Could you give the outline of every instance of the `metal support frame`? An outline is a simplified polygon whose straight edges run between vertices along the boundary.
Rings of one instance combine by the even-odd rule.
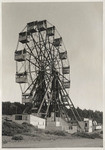
[[[63,61],[68,62],[67,54],[67,50],[65,48],[61,53],[62,49],[61,48],[63,44],[63,41],[61,46],[61,43],[62,39],[56,28],[54,27],[54,31],[53,35],[51,32],[51,36],[47,34],[47,27],[48,22],[45,20],[46,21],[42,21],[36,22],[36,25],[32,28],[36,27],[34,32],[28,31],[27,37],[28,37],[27,42],[24,43],[26,50],[27,54],[31,57],[25,59],[24,64],[23,62],[21,66],[18,70],[18,64],[16,61],[16,70],[17,72],[23,68],[23,67],[26,69],[27,62],[29,65],[27,71],[28,74],[29,72],[31,82],[28,82],[29,86],[23,91],[25,92],[22,91],[22,94],[26,93],[29,89],[31,94],[33,95],[33,99],[32,103],[33,107],[38,104],[37,109],[37,115],[42,114],[44,114],[44,118],[47,119],[47,116],[50,111],[51,113],[50,106],[53,108],[55,119],[56,117],[56,110],[57,108],[59,113],[60,111],[61,116],[64,117],[65,121],[69,122],[70,120],[67,110],[67,105],[71,110],[73,115],[79,127],[80,127],[78,120],[78,117],[80,121],[81,119],[72,101],[69,96],[67,91],[64,86],[61,80],[70,81],[68,77],[64,74],[70,74],[68,70],[63,67]],[[18,44],[22,44],[18,39],[17,50],[18,48]],[[62,96],[64,95],[66,95],[65,99],[65,103]],[[42,27],[39,25],[43,23],[45,23],[44,28],[42,24]],[[22,31],[23,33],[26,27],[27,29],[27,25]],[[60,38],[56,37],[56,32]],[[49,29],[53,27],[51,24],[50,24],[52,26],[48,28]],[[40,101],[37,99],[41,97]],[[22,87],[20,83],[21,91]],[[64,72],[61,71],[64,69]],[[38,25],[40,26],[38,29]],[[31,106],[30,109],[32,109]],[[55,41],[55,46],[54,44]]]

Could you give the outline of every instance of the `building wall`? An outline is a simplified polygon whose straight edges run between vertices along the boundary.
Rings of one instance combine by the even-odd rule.
[[[14,114],[16,115],[12,115],[12,121],[17,122],[15,123],[22,124],[24,122],[29,123],[30,122],[30,118],[29,115],[25,114]],[[19,118],[18,120],[18,116],[21,116],[20,120]]]
[[[95,129],[97,130],[101,130],[102,128],[102,126],[100,125],[96,125]]]
[[[85,131],[85,122],[83,121],[79,121],[79,124],[81,128],[80,130],[79,126],[77,130],[80,131]]]
[[[59,119],[60,125],[62,128],[62,130],[69,130],[69,126],[68,123],[61,118],[57,118],[58,121]]]
[[[45,129],[45,119],[37,117],[38,116],[30,115],[30,124],[31,124],[41,129]]]
[[[89,120],[89,132],[92,132],[92,120]]]
[[[77,132],[77,126],[76,125],[72,125],[70,129],[69,127],[69,130],[66,130],[67,132],[72,134]]]
[[[22,124],[24,122],[29,123],[41,129],[45,129],[45,119],[43,119],[33,115],[23,114],[14,114],[16,115],[12,115],[12,121],[17,122],[15,123]]]
[[[47,118],[47,124],[46,129],[51,130],[55,130],[53,129],[58,130],[62,130],[66,131],[70,133],[74,133],[77,132],[77,126],[75,125],[68,124],[67,122],[60,117],[56,117],[56,121],[53,120],[51,116],[50,118]]]
[[[93,130],[92,131],[93,125],[92,124],[92,120],[88,118],[84,118],[85,125],[84,129],[85,127],[85,132],[92,132]]]
[[[2,115],[2,119],[5,120],[12,120],[12,115]]]

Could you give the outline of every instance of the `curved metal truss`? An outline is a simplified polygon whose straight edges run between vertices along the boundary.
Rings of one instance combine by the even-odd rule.
[[[26,104],[27,106],[25,110],[24,109],[24,113],[34,113],[38,116],[45,118],[49,116],[51,116],[51,112],[54,112],[55,116],[59,116],[63,117],[66,121],[70,122],[70,118],[67,110],[70,108],[74,118],[78,123],[78,117],[80,120],[80,117],[73,104],[69,96],[70,82],[70,67],[67,55],[67,51],[65,48],[62,38],[55,27],[46,20],[42,20],[44,21],[35,21],[28,23],[27,24],[25,28],[19,33],[19,37],[17,47],[15,52],[16,68],[16,82],[20,84],[20,86],[22,93],[22,102]]]

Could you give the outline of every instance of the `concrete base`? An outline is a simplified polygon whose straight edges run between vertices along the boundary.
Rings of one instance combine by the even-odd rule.
[[[77,125],[73,125],[69,123],[68,123],[65,121],[60,117],[56,117],[55,120],[57,121],[52,120],[51,116],[50,118],[47,118],[47,122],[46,127],[47,130],[58,130],[65,131],[69,133],[73,133],[77,132]]]

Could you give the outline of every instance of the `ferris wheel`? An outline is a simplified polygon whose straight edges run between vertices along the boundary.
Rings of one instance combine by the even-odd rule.
[[[67,51],[64,45],[63,39],[62,38],[54,25],[53,25],[46,20],[41,20],[43,21],[35,21],[28,23],[27,24],[23,30],[19,33],[19,37],[16,50],[15,52],[16,70],[16,82],[19,83],[21,89],[22,95],[22,103],[23,103],[27,106],[24,112],[32,112],[41,117],[46,118],[49,116],[51,116],[51,112],[54,112],[55,116],[62,116],[66,121],[70,121],[70,118],[67,112],[67,109],[71,109],[73,116],[77,122],[80,117],[73,104],[69,96],[70,84],[70,68],[69,61],[67,55]]]

